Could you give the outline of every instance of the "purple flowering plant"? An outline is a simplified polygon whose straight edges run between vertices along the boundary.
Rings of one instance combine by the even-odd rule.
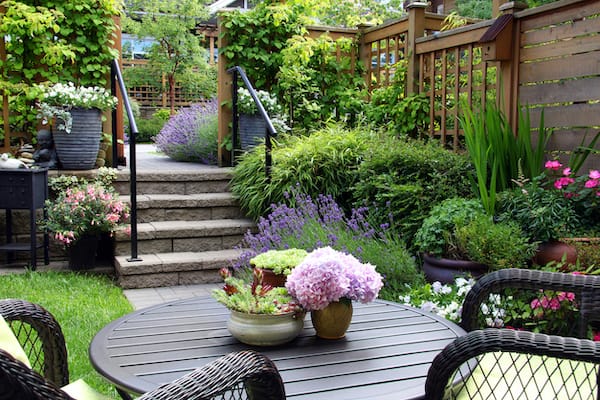
[[[173,159],[180,161],[197,162],[204,164],[216,164],[218,147],[217,138],[218,123],[217,116],[217,103],[216,98],[201,104],[193,104],[189,107],[183,108],[164,125],[160,132],[154,139],[157,148]]]
[[[382,278],[373,265],[366,263],[362,263],[352,255],[343,253],[335,250],[330,247],[324,247],[313,251],[297,266],[291,272],[287,279],[286,287],[291,296],[296,299],[303,308],[308,311],[323,309],[332,302],[344,300],[353,300],[367,303],[375,299],[383,285]]]

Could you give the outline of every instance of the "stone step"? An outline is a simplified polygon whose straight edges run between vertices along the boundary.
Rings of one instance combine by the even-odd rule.
[[[129,256],[115,256],[115,268],[120,286],[125,289],[170,286],[206,283],[215,283],[223,281],[218,272],[221,267],[231,266],[233,261],[237,259],[243,250],[237,249],[197,252],[154,253],[140,256],[141,261],[128,261]]]
[[[237,202],[231,193],[227,192],[221,193],[177,194],[143,194],[137,196],[137,218],[139,223],[145,223],[161,221],[190,221],[209,220],[242,218],[243,214],[240,209]],[[125,195],[121,197],[125,202],[130,202],[130,195]]]
[[[232,175],[232,169],[215,167],[211,168],[207,168],[202,171],[154,172],[142,172],[136,174],[136,188],[138,194],[187,194],[210,193],[229,192],[229,182]],[[120,172],[117,179],[114,183],[115,188],[123,195],[130,194],[129,170]]]
[[[214,251],[233,248],[241,243],[244,234],[255,227],[253,221],[246,219],[222,219],[218,220],[192,221],[160,221],[138,224],[138,254],[149,254],[153,253]],[[115,255],[121,255],[130,254],[130,237],[123,232],[118,232],[116,237]]]

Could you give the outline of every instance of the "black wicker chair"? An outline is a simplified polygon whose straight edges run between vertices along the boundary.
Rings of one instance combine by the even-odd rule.
[[[468,294],[463,304],[461,324],[468,334],[453,341],[435,358],[428,372],[426,383],[426,399],[600,399],[598,383],[600,367],[600,342],[589,341],[590,331],[600,328],[600,277],[515,269],[507,269],[494,272],[480,278]],[[508,320],[508,325],[513,324],[512,329],[500,328],[484,328],[491,322],[496,324],[500,320]],[[544,307],[537,307],[530,315],[524,315],[524,310],[530,309],[541,298],[545,299]],[[514,299],[525,299],[516,310],[507,309],[510,304],[520,304]],[[561,302],[549,302],[554,298],[563,300],[565,308],[556,313]],[[559,323],[543,323],[553,316],[560,318]],[[497,304],[498,314],[492,314],[492,303]],[[534,333],[526,330],[539,331]]]
[[[55,399],[72,399],[59,388],[69,382],[67,355],[63,333],[58,323],[50,313],[38,305],[22,300],[0,300],[0,313],[11,327],[26,353],[31,363],[31,369],[0,348],[0,399],[38,400]],[[256,399],[286,399],[283,383],[276,367],[268,358],[254,351],[242,351],[224,356],[172,382],[143,395],[139,399],[145,400],[180,399],[235,399],[239,398]]]

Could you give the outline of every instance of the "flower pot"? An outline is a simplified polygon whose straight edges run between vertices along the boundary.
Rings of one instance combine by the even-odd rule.
[[[269,285],[272,287],[284,287],[286,282],[287,276],[284,274],[275,274],[271,269],[256,268],[262,276],[262,285]],[[255,274],[255,280],[257,278]]]
[[[55,147],[59,161],[63,169],[78,170],[85,170],[94,168],[96,161],[100,144],[102,131],[102,112],[98,109],[90,109],[74,108],[70,110],[72,118],[72,129],[70,133],[59,129],[53,131],[53,135]]]
[[[321,310],[315,310],[311,311],[311,320],[317,336],[324,339],[339,339],[344,337],[351,322],[353,310],[352,303],[349,299],[343,299],[337,302],[331,302],[328,306]]]
[[[564,256],[565,258],[565,262],[569,265],[574,265],[577,261],[577,251],[575,247],[561,241],[554,240],[541,243],[538,248],[533,260],[534,263],[543,266],[550,262],[554,262],[561,263]]]
[[[427,254],[423,254],[423,271],[428,282],[433,282],[438,281],[442,283],[452,283],[456,276],[467,273],[476,278],[488,272],[489,267],[483,264],[478,263],[466,260],[456,260],[441,258],[437,258]]]
[[[265,139],[266,129],[266,122],[260,115],[254,114],[241,114],[239,117],[239,126],[238,130],[239,134],[240,144],[242,150],[249,150]]]
[[[68,265],[71,270],[83,270],[92,269],[95,267],[96,259],[96,253],[99,240],[99,235],[89,234],[91,235],[82,235],[79,239],[67,246],[68,260]]]
[[[290,313],[274,315],[270,314],[258,314],[244,313],[232,310],[227,325],[228,329],[231,334],[242,343],[258,346],[275,346],[289,342],[296,338],[303,328],[305,313]]]

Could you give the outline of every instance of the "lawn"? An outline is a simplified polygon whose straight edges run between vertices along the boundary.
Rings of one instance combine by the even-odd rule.
[[[0,298],[15,298],[27,300],[41,305],[53,314],[62,327],[68,349],[70,381],[82,378],[95,389],[114,398],[119,398],[114,388],[93,369],[88,356],[88,347],[94,335],[109,322],[134,310],[119,287],[107,277],[69,272],[27,272],[23,274],[0,275]]]

